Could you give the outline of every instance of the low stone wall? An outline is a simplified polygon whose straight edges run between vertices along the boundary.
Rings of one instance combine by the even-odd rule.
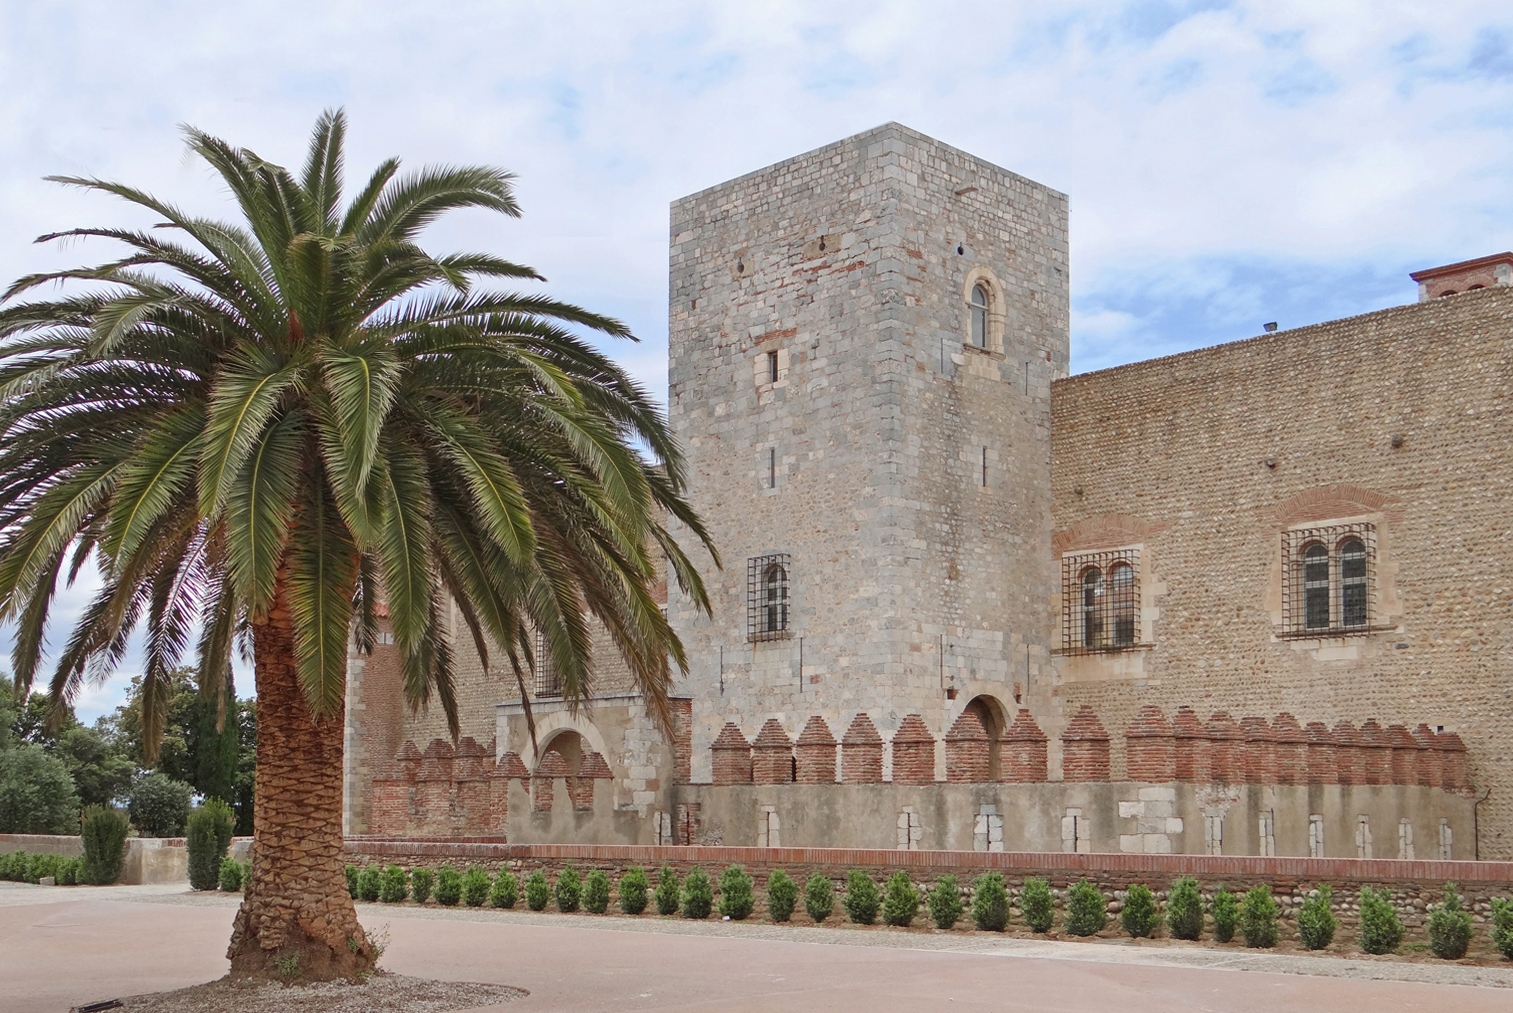
[[[188,858],[185,838],[127,838],[121,885],[188,883]],[[70,858],[83,855],[82,841],[79,836],[49,835],[0,834],[0,852],[24,851],[34,854],[54,854]],[[251,837],[234,838],[228,854],[244,862],[250,858]]]
[[[918,885],[929,888],[942,874],[954,874],[964,888],[985,871],[998,871],[1015,893],[1028,877],[1042,877],[1051,884],[1060,908],[1067,888],[1085,876],[1111,898],[1111,911],[1118,911],[1125,891],[1136,882],[1148,885],[1163,899],[1176,879],[1189,875],[1198,880],[1207,899],[1221,885],[1239,893],[1264,883],[1276,894],[1284,921],[1290,921],[1310,891],[1321,883],[1332,886],[1336,914],[1347,929],[1356,926],[1360,887],[1369,886],[1388,889],[1407,927],[1422,926],[1428,905],[1441,901],[1444,883],[1455,882],[1478,924],[1488,921],[1492,897],[1513,898],[1513,862],[1363,860],[1216,856],[936,851],[901,851],[868,849],[532,845],[508,844],[498,838],[387,839],[350,837],[344,845],[350,862],[433,867],[449,862],[460,869],[476,865],[494,872],[507,867],[521,876],[539,868],[551,875],[570,865],[582,872],[602,868],[616,880],[628,868],[639,865],[651,872],[667,864],[683,875],[700,866],[715,880],[727,865],[741,865],[756,878],[761,911],[766,879],[778,867],[801,883],[816,873],[830,877],[840,888],[849,869],[863,869],[879,880],[900,870],[908,872]]]

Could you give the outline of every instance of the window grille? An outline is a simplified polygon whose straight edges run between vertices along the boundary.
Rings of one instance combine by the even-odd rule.
[[[1065,653],[1082,654],[1125,650],[1139,645],[1140,605],[1138,548],[1114,551],[1063,555],[1062,560],[1063,618],[1063,649]]]
[[[1283,535],[1284,571],[1283,594],[1283,632],[1289,637],[1341,636],[1370,632],[1375,595],[1376,545],[1374,525],[1361,523],[1284,531]]]
[[[535,638],[535,668],[536,688],[535,697],[539,699],[550,698],[559,698],[563,696],[563,689],[561,675],[552,659],[545,633],[538,631]]]
[[[785,552],[748,558],[748,640],[754,642],[789,638],[790,558]]]

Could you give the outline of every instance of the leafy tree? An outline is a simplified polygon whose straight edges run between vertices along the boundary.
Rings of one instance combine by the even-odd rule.
[[[24,742],[0,752],[0,833],[69,834],[78,831],[79,800],[65,764],[34,743]]]
[[[107,726],[98,721],[95,728],[88,728],[78,722],[71,708],[62,709],[56,727],[49,731],[46,719],[50,702],[46,694],[32,692],[23,706],[16,707],[11,693],[0,689],[0,752],[18,744],[34,744],[64,763],[82,806],[107,804],[123,796],[136,774],[135,764],[126,756]]]
[[[177,837],[182,835],[190,810],[193,791],[191,785],[173,779],[162,773],[154,772],[142,778],[132,787],[129,798],[128,812],[134,825],[147,837]]]
[[[137,188],[83,177],[57,181],[121,198],[149,214],[153,229],[77,228],[48,238],[101,238],[124,244],[126,253],[96,267],[28,275],[8,288],[0,321],[0,621],[15,620],[14,679],[25,690],[33,684],[56,590],[82,565],[97,564],[103,584],[66,639],[48,689],[57,707],[73,698],[87,675],[113,667],[133,630],[144,627],[147,652],[141,695],[144,760],[155,760],[176,666],[192,650],[201,694],[219,702],[237,637],[250,641],[263,736],[257,771],[257,855],[227,952],[235,975],[298,966],[316,978],[352,977],[377,959],[341,881],[342,716],[349,635],[371,648],[380,597],[389,611],[411,707],[437,704],[457,733],[449,628],[453,608],[483,657],[501,654],[522,685],[533,662],[529,631],[538,629],[571,707],[591,695],[591,617],[601,622],[652,713],[670,731],[667,687],[686,654],[650,593],[659,553],[697,608],[709,609],[697,570],[663,525],[669,514],[715,551],[683,496],[684,463],[663,415],[626,373],[570,329],[630,337],[623,324],[561,302],[483,287],[540,279],[531,269],[488,254],[428,255],[417,240],[445,212],[472,207],[518,216],[510,174],[493,168],[439,167],[400,177],[397,160],[384,161],[349,203],[343,204],[345,116],[327,112],[317,122],[305,167],[297,173],[194,129],[185,130],[190,149],[213,167],[235,201],[239,223],[207,222]]]

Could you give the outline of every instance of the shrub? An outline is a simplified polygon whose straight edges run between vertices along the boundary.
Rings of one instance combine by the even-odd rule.
[[[622,912],[632,915],[639,915],[645,910],[649,897],[650,884],[646,872],[640,866],[630,868],[622,877],[618,887],[619,904]]]
[[[572,913],[579,909],[582,896],[582,878],[574,867],[568,866],[558,874],[554,890],[554,897],[559,910],[564,913]]]
[[[753,879],[740,866],[732,865],[723,872],[719,881],[719,913],[734,920],[743,920],[750,916],[754,906]]]
[[[906,927],[911,924],[918,911],[920,900],[920,894],[907,873],[900,871],[893,874],[885,883],[881,908],[881,915],[884,922],[889,925]]]
[[[660,871],[654,897],[658,914],[664,916],[674,915],[678,913],[681,900],[681,889],[679,879],[675,871],[670,866],[664,866]]]
[[[806,910],[810,918],[820,924],[834,911],[834,889],[829,878],[820,874],[814,874],[806,883],[804,894]]]
[[[23,856],[24,852],[19,851],[0,855],[0,880],[9,881],[15,881],[20,878],[19,867],[24,861],[23,857],[20,864],[17,860],[19,856]]]
[[[605,913],[609,903],[611,892],[611,883],[606,873],[601,870],[595,869],[590,872],[585,881],[582,896],[583,907],[590,913],[599,914]]]
[[[386,903],[399,903],[404,901],[409,893],[409,878],[406,870],[397,864],[391,864],[382,871],[380,887],[379,899]]]
[[[767,905],[769,914],[774,922],[788,922],[797,903],[799,891],[797,883],[782,869],[777,869],[769,877],[767,883]]]
[[[1107,907],[1106,900],[1100,890],[1085,877],[1072,887],[1068,894],[1067,905],[1066,930],[1069,934],[1079,936],[1092,936],[1107,926]]]
[[[1009,899],[1002,875],[996,872],[989,872],[978,877],[974,884],[971,911],[975,925],[981,930],[1001,932],[1005,930],[1009,919]]]
[[[1337,928],[1337,921],[1331,910],[1332,890],[1327,884],[1321,884],[1305,901],[1298,911],[1297,922],[1299,937],[1305,947],[1310,950],[1322,950],[1331,944]]]
[[[90,807],[82,821],[81,836],[84,853],[84,881],[92,884],[106,885],[115,883],[120,877],[124,861],[125,840],[129,832],[129,824],[126,816],[118,810],[107,807]]]
[[[1214,922],[1214,934],[1217,941],[1226,943],[1232,940],[1239,914],[1239,903],[1236,897],[1221,884],[1210,905]]]
[[[1172,937],[1187,940],[1196,940],[1200,938],[1204,922],[1203,904],[1197,881],[1191,877],[1181,877],[1173,884],[1166,907],[1166,918],[1168,929]]]
[[[955,875],[945,874],[940,877],[925,898],[926,905],[937,928],[945,930],[951,929],[960,919],[964,909]]]
[[[381,892],[382,882],[381,869],[375,865],[364,865],[358,877],[358,898],[367,902],[374,902],[378,900]]]
[[[444,865],[438,870],[435,886],[435,897],[438,903],[447,906],[456,906],[461,898],[462,888],[462,877],[457,869],[449,863]]]
[[[876,884],[866,873],[860,870],[852,870],[848,873],[846,889],[843,899],[843,905],[852,923],[868,925],[873,924],[877,917],[879,905],[879,896]]]
[[[56,880],[60,857],[52,854],[37,854],[29,856],[26,874],[26,881],[35,884],[45,877],[52,877]]]
[[[1276,945],[1278,938],[1278,907],[1267,884],[1258,884],[1248,891],[1242,902],[1239,917],[1239,927],[1248,948],[1270,948]]]
[[[481,907],[488,898],[492,885],[492,881],[487,871],[477,866],[470,866],[462,878],[461,886],[463,902],[470,907]]]
[[[495,879],[488,899],[492,907],[510,909],[514,907],[519,897],[518,879],[507,869],[503,869]]]
[[[683,883],[681,903],[684,917],[692,919],[706,919],[714,906],[713,883],[702,869],[695,867],[686,876]]]
[[[57,881],[59,885],[68,886],[78,885],[82,880],[83,862],[81,857],[70,857],[63,860],[59,866]]]
[[[1054,923],[1054,910],[1053,897],[1047,881],[1041,878],[1031,877],[1026,879],[1018,901],[1027,923],[1034,932],[1045,933],[1050,931]]]
[[[129,793],[128,813],[132,822],[143,835],[154,837],[176,837],[182,834],[190,809],[193,787],[187,783],[173,779],[160,772],[154,772],[139,779]]]
[[[1491,937],[1493,944],[1504,957],[1513,960],[1513,901],[1495,897],[1492,901],[1492,918]]]
[[[218,885],[220,890],[226,892],[238,892],[242,890],[246,877],[246,872],[242,863],[229,857],[222,861],[218,876]]]
[[[1360,946],[1366,952],[1372,954],[1384,954],[1392,952],[1400,945],[1404,932],[1403,926],[1386,892],[1363,887],[1360,893]]]
[[[414,870],[411,875],[411,895],[416,903],[421,904],[431,897],[434,880],[434,873],[428,868],[419,868]]]
[[[1157,910],[1154,894],[1145,884],[1134,884],[1127,893],[1120,916],[1120,922],[1125,932],[1133,938],[1149,937],[1161,920]]]
[[[79,800],[74,783],[64,762],[35,744],[23,743],[0,751],[0,833],[73,834],[78,826]]]
[[[218,887],[220,865],[226,856],[234,824],[234,814],[229,805],[219,799],[211,798],[190,814],[187,820],[186,841],[188,856],[188,877],[193,890],[214,890]]]
[[[345,873],[346,885],[351,899],[355,900],[359,897],[358,888],[359,868],[354,864],[348,863],[345,867]]]
[[[528,908],[533,911],[543,911],[551,898],[551,890],[543,871],[538,869],[533,871],[526,881],[525,890],[525,895]]]
[[[1471,915],[1464,908],[1453,883],[1446,883],[1444,890],[1444,899],[1442,903],[1431,908],[1428,924],[1428,933],[1431,952],[1440,959],[1457,960],[1465,956],[1472,936]]]

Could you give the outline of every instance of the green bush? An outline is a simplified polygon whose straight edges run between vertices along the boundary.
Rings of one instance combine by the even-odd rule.
[[[17,881],[21,878],[20,872],[24,867],[24,852],[18,851],[13,853],[0,854],[0,880],[7,881]]]
[[[596,868],[586,878],[582,894],[582,901],[584,909],[591,913],[602,914],[607,910],[611,894],[611,883],[606,873]]]
[[[128,798],[128,813],[133,824],[146,836],[162,838],[181,836],[190,811],[193,787],[187,783],[173,779],[160,772],[153,772],[139,779],[130,791]]]
[[[242,890],[246,879],[246,871],[243,863],[229,857],[222,861],[218,876],[218,885],[220,890],[226,892],[238,892]]]
[[[1204,910],[1198,883],[1193,877],[1180,877],[1173,885],[1166,905],[1166,921],[1170,935],[1174,938],[1188,940],[1200,939],[1204,923]]]
[[[519,898],[519,888],[517,878],[507,869],[503,869],[495,879],[489,897],[490,905],[497,908],[510,909],[515,906]]]
[[[1494,897],[1492,904],[1491,938],[1494,946],[1504,957],[1513,960],[1513,901]]]
[[[379,897],[382,902],[389,903],[399,903],[405,901],[409,893],[409,879],[406,869],[396,864],[391,864],[382,870]]]
[[[50,854],[38,854],[30,856],[27,869],[26,880],[31,883],[35,884],[45,877],[53,877],[56,881],[61,856]]]
[[[1133,938],[1149,937],[1161,920],[1157,910],[1155,898],[1149,887],[1144,884],[1134,884],[1127,893],[1120,915],[1120,922],[1125,932]]]
[[[428,868],[416,868],[411,874],[411,896],[417,904],[421,904],[431,897],[434,881],[434,873]]]
[[[934,886],[926,895],[925,903],[937,928],[949,931],[960,920],[964,909],[955,875],[946,874],[939,877]]]
[[[739,865],[731,865],[723,872],[719,881],[719,914],[734,920],[743,920],[750,916],[754,906],[753,879]]]
[[[630,868],[621,878],[618,889],[619,905],[623,913],[631,915],[640,915],[645,909],[649,901],[650,884],[645,870],[638,866]]]
[[[438,870],[435,886],[435,897],[438,903],[447,906],[454,906],[458,904],[461,898],[462,890],[462,877],[458,870],[448,862]]]
[[[769,915],[774,922],[788,922],[797,903],[799,891],[797,883],[782,869],[777,869],[769,877],[767,883],[767,905]]]
[[[1067,902],[1066,930],[1070,935],[1093,936],[1107,926],[1107,902],[1101,891],[1090,880],[1083,878],[1069,890]]]
[[[346,884],[350,898],[354,900],[358,899],[359,894],[358,883],[360,871],[355,864],[348,863],[345,867],[345,876]]]
[[[917,914],[920,902],[920,894],[907,873],[900,871],[893,874],[885,883],[881,908],[881,916],[885,924],[904,927],[909,926]]]
[[[83,883],[83,857],[70,857],[61,862],[58,881],[59,885],[71,886]]]
[[[1242,902],[1239,917],[1239,928],[1248,948],[1270,948],[1276,945],[1279,933],[1278,922],[1278,906],[1267,884],[1257,884],[1248,891]]]
[[[64,762],[33,743],[22,743],[0,751],[0,833],[57,834],[73,834],[78,827],[79,801],[75,785]]]
[[[551,890],[543,871],[538,869],[533,871],[527,879],[525,887],[525,895],[528,908],[533,911],[543,911],[551,898]]]
[[[1005,930],[1009,921],[1010,911],[1009,897],[1002,875],[996,872],[989,872],[979,876],[974,884],[971,911],[974,923],[979,930],[1000,932]]]
[[[1239,915],[1239,903],[1236,897],[1221,885],[1215,894],[1211,904],[1211,910],[1214,921],[1214,935],[1217,942],[1228,943],[1233,937]]]
[[[581,905],[582,881],[580,874],[573,867],[567,866],[557,877],[554,890],[554,898],[560,912],[569,913],[577,911]]]
[[[853,869],[848,873],[846,889],[842,903],[852,923],[868,925],[873,924],[877,917],[879,906],[879,894],[876,884],[866,872]]]
[[[1034,932],[1045,933],[1050,931],[1054,923],[1054,901],[1049,885],[1043,878],[1031,877],[1025,880],[1019,899],[1019,906],[1025,917],[1027,923]]]
[[[658,914],[664,916],[674,915],[678,913],[681,901],[681,888],[679,878],[674,870],[668,866],[664,866],[659,872],[658,883],[654,894],[654,898]]]
[[[695,867],[686,876],[683,883],[681,903],[684,918],[705,919],[711,914],[714,901],[714,891],[712,882],[702,869]]]
[[[834,888],[828,877],[816,873],[807,881],[804,892],[806,911],[811,919],[818,923],[823,922],[834,910]]]
[[[1331,910],[1332,890],[1327,884],[1321,884],[1305,901],[1298,911],[1297,922],[1299,937],[1305,947],[1310,950],[1322,950],[1331,944],[1337,928],[1337,921]]]
[[[201,806],[191,812],[187,819],[186,842],[188,857],[188,876],[192,890],[216,890],[219,880],[219,869],[230,843],[235,818],[231,807],[219,799],[210,798]]]
[[[1385,954],[1395,951],[1402,941],[1404,930],[1401,922],[1387,892],[1374,890],[1370,887],[1362,887],[1360,894],[1360,946],[1366,952],[1372,954]]]
[[[492,885],[492,881],[486,870],[477,866],[470,866],[462,878],[462,898],[467,907],[481,907],[488,898]]]
[[[81,828],[81,836],[84,853],[84,881],[96,885],[114,884],[120,877],[124,863],[125,842],[130,829],[127,817],[118,810],[107,807],[91,807],[84,815]]]
[[[382,883],[382,873],[380,867],[373,865],[365,865],[359,874],[358,881],[358,899],[368,902],[374,902],[378,900],[381,893]]]
[[[1442,903],[1431,908],[1428,924],[1428,933],[1431,952],[1440,959],[1457,960],[1465,956],[1472,936],[1471,914],[1463,908],[1461,899],[1453,883],[1446,883],[1444,890],[1444,899]]]

